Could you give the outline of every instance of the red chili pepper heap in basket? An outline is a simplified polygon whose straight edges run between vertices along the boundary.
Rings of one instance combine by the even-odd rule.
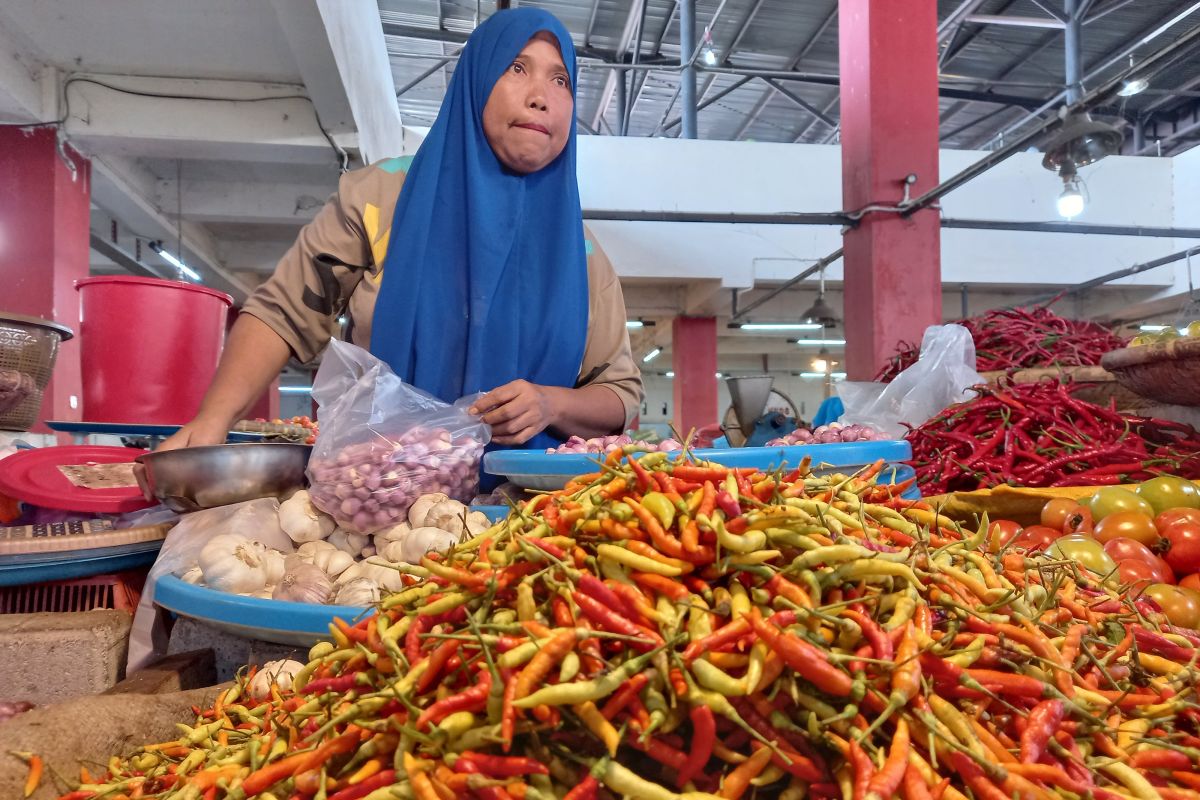
[[[1065,319],[1042,306],[1031,309],[1020,308],[994,310],[957,322],[970,332],[976,348],[976,369],[981,372],[1006,371],[1030,368],[1061,366],[1095,366],[1106,352],[1125,347],[1125,341],[1095,322]],[[902,371],[916,362],[920,353],[920,345],[900,341],[897,352],[876,376],[875,381],[890,382]]]
[[[955,491],[969,491],[1007,484],[1030,487],[1054,487],[1113,484],[1142,481],[1161,474],[1200,479],[1200,435],[1189,425],[1158,419],[1124,415],[1113,409],[1092,404],[1072,396],[1073,386],[1053,381],[1001,387],[977,386],[978,398],[953,406],[908,433],[919,487],[926,496]]]

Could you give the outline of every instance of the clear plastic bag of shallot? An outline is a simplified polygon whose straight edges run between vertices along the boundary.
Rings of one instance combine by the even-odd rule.
[[[408,509],[420,496],[441,492],[462,502],[469,502],[478,488],[480,459],[491,436],[490,427],[466,411],[476,397],[462,398],[452,406],[402,381],[386,364],[361,348],[333,339],[325,353],[314,382],[313,395],[319,406],[320,430],[308,466],[310,500],[347,530],[369,533],[406,520]]]

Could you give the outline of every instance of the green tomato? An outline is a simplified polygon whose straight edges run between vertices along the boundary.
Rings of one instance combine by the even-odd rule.
[[[1200,337],[1200,321],[1194,321],[1189,323],[1186,329],[1188,337],[1195,338]]]
[[[1169,326],[1156,334],[1159,341],[1170,341],[1179,338],[1179,332],[1174,326]]]
[[[1105,487],[1098,490],[1088,501],[1088,505],[1092,513],[1094,522],[1098,523],[1105,517],[1111,514],[1124,511],[1134,511],[1143,513],[1153,518],[1156,512],[1149,502],[1131,491],[1115,487]]]
[[[1171,476],[1160,476],[1144,482],[1136,489],[1136,494],[1151,505],[1156,515],[1173,508],[1200,508],[1200,491],[1195,484],[1182,478]]]
[[[1046,555],[1055,560],[1067,560],[1075,562],[1099,577],[1105,577],[1115,574],[1116,564],[1104,550],[1102,545],[1093,538],[1077,534],[1072,534],[1056,540],[1046,549]]]

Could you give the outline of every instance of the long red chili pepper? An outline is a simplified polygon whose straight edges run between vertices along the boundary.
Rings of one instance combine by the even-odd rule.
[[[1048,743],[1062,722],[1065,710],[1062,702],[1058,700],[1046,700],[1041,702],[1030,712],[1026,722],[1026,726],[1020,737],[1020,760],[1025,763],[1035,763],[1039,761]]]

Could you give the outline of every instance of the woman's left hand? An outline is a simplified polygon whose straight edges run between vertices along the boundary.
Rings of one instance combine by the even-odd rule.
[[[522,444],[555,423],[555,414],[550,392],[545,387],[522,380],[516,380],[501,386],[480,397],[468,411],[472,414],[479,414],[484,422],[492,426],[492,440],[500,444]]]

